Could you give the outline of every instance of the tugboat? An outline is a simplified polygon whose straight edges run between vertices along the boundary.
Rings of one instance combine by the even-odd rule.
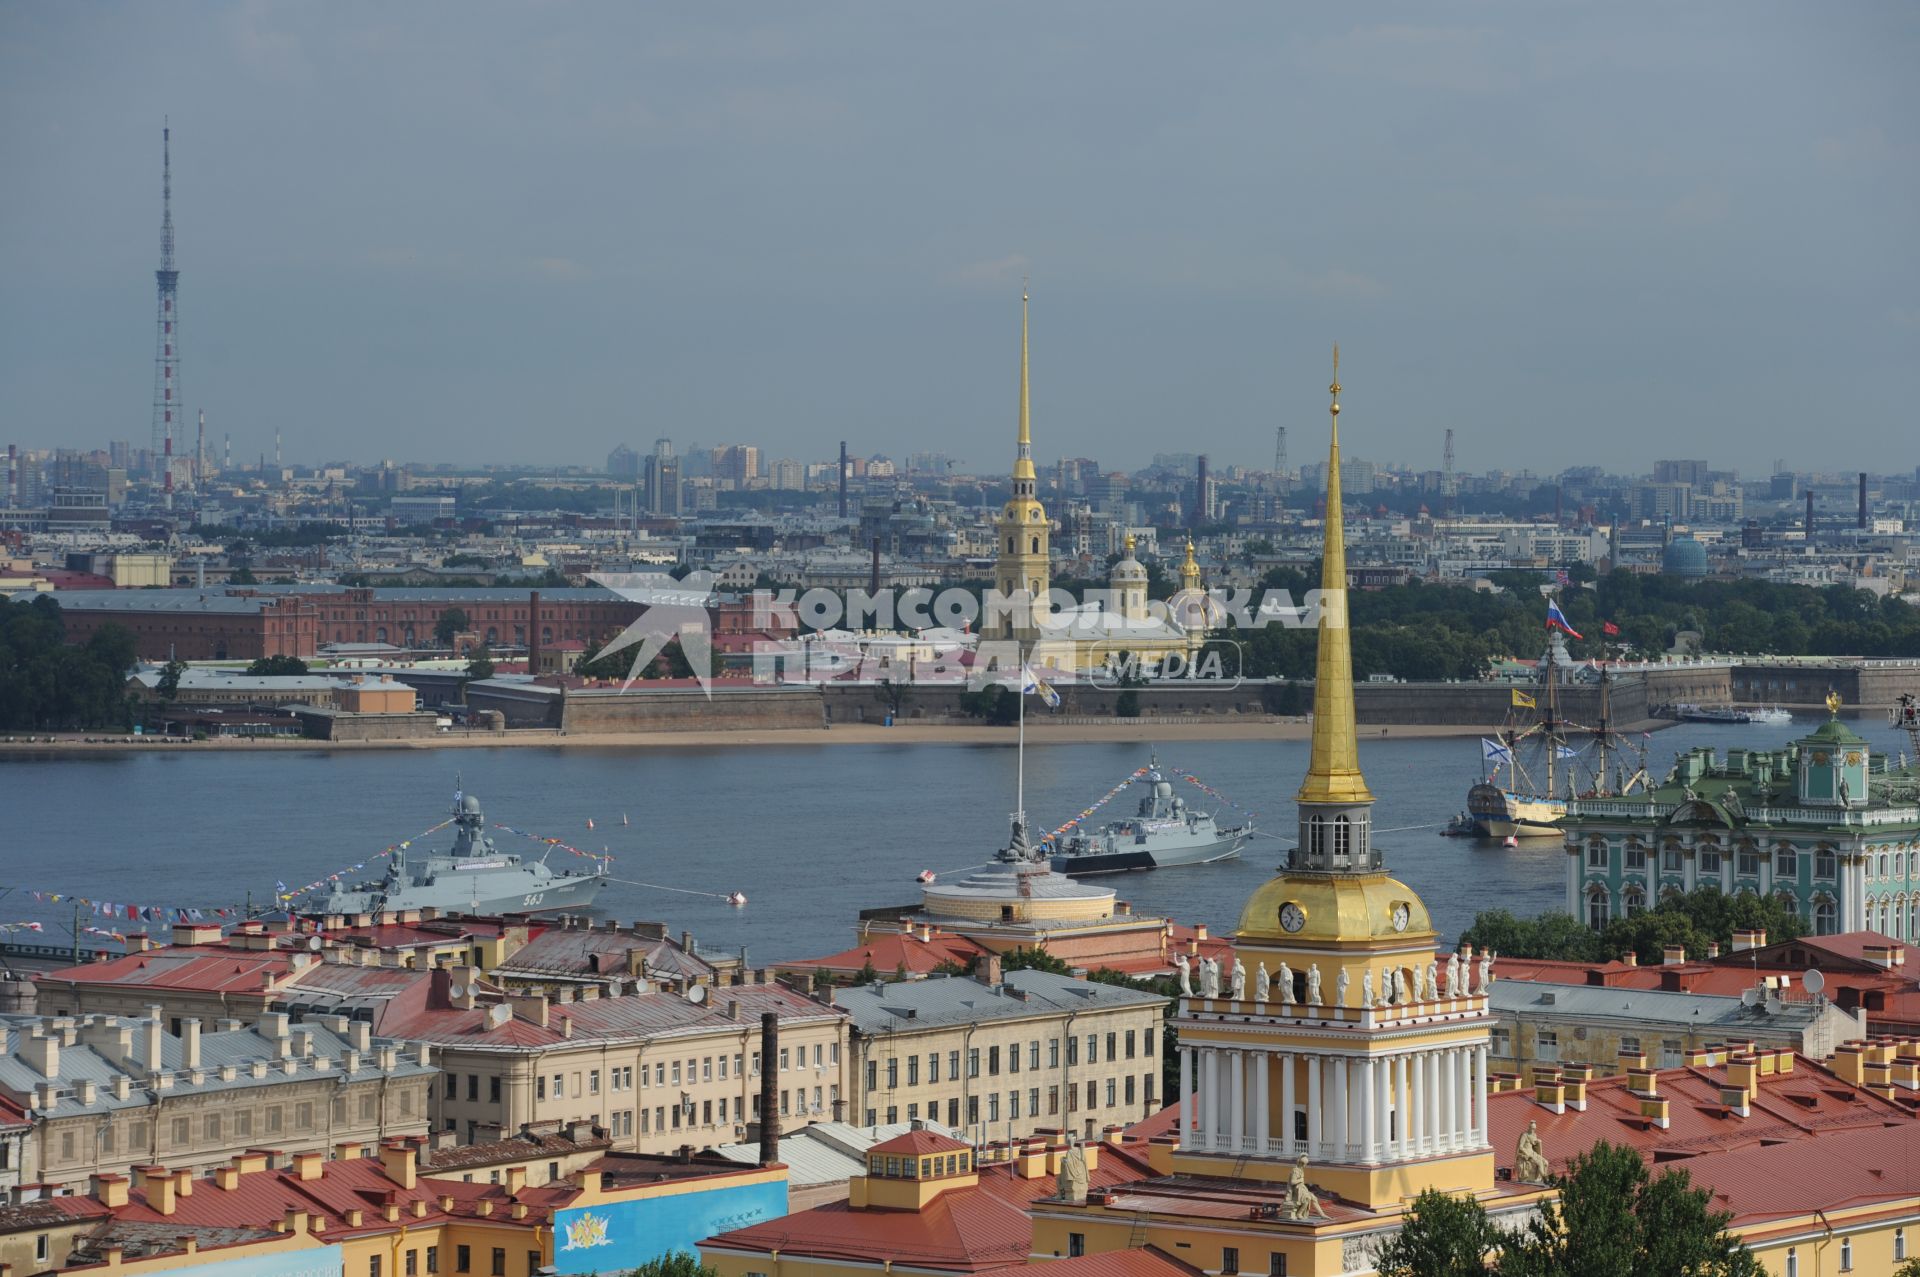
[[[478,796],[456,792],[452,811],[456,834],[451,850],[410,856],[404,847],[392,851],[384,878],[350,887],[339,885],[303,912],[324,915],[350,915],[426,908],[483,915],[575,910],[589,906],[611,871],[607,859],[590,859],[592,869],[555,871],[542,860],[527,863],[517,854],[499,851],[486,833],[485,819]]]
[[[1192,810],[1172,787],[1154,758],[1142,778],[1151,790],[1139,802],[1134,816],[1110,822],[1094,832],[1073,834],[1049,857],[1053,871],[1078,876],[1209,863],[1236,856],[1254,832],[1251,822],[1222,829],[1212,813]]]

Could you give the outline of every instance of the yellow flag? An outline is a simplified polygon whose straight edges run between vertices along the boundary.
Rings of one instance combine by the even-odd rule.
[[[1513,707],[1530,708],[1536,708],[1536,703],[1533,697],[1514,688],[1511,693]]]

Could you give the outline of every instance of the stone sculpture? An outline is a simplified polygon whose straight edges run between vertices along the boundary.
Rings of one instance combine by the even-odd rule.
[[[1535,1121],[1530,1121],[1527,1129],[1519,1139],[1512,1177],[1516,1182],[1538,1184],[1547,1183],[1551,1173],[1549,1163],[1545,1157]]]
[[[1280,995],[1280,1000],[1283,1005],[1292,1005],[1295,1001],[1295,994],[1293,980],[1293,973],[1288,965],[1282,960],[1277,978]],[[1313,987],[1312,994],[1317,994],[1317,975]]]
[[[1089,1178],[1085,1155],[1077,1140],[1073,1140],[1062,1159],[1056,1186],[1056,1196],[1059,1200],[1076,1203],[1084,1203],[1087,1196]]]
[[[1347,997],[1351,982],[1350,972],[1343,966],[1339,971],[1336,982],[1336,1005],[1343,1007],[1347,1005]]]
[[[1316,1217],[1323,1219],[1328,1218],[1316,1195],[1306,1181],[1305,1172],[1308,1162],[1307,1156],[1303,1154],[1297,1158],[1295,1165],[1290,1173],[1285,1202],[1287,1217],[1293,1220],[1304,1220]]]
[[[1260,962],[1257,966],[1254,985],[1256,1002],[1264,1003],[1268,1001],[1270,990],[1270,977],[1264,962]]]
[[[1315,1006],[1323,1005],[1322,994],[1322,979],[1319,967],[1316,963],[1310,965],[1307,980],[1306,998],[1307,1004]]]
[[[1193,990],[1191,983],[1191,971],[1190,964],[1185,954],[1176,954],[1174,962],[1178,975],[1180,993],[1184,996],[1192,996]]]
[[[1235,1001],[1244,1000],[1246,991],[1247,971],[1242,961],[1236,957],[1231,973],[1230,997]]]

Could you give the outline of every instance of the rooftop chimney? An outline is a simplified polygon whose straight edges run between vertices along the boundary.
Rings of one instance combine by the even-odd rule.
[[[380,1160],[384,1174],[401,1188],[410,1190],[415,1187],[417,1170],[415,1153],[410,1143],[402,1138],[382,1141],[380,1148]]]
[[[183,1054],[182,1067],[190,1070],[199,1069],[201,1065],[201,1021],[195,1017],[183,1020],[181,1037]]]
[[[761,1016],[761,1086],[759,1163],[763,1166],[777,1163],[781,1130],[778,1107],[777,1072],[779,1030],[777,1013],[769,1011]]]

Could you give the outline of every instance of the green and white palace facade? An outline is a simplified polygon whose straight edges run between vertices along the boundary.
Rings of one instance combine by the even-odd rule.
[[[1819,934],[1866,929],[1908,941],[1920,941],[1920,769],[1904,756],[1894,765],[1834,716],[1810,734],[1778,750],[1728,749],[1724,758],[1705,746],[1680,756],[1664,783],[1640,795],[1572,800],[1564,823],[1568,911],[1594,928],[1652,907],[1666,897],[1713,884],[1724,892],[1779,896]]]

